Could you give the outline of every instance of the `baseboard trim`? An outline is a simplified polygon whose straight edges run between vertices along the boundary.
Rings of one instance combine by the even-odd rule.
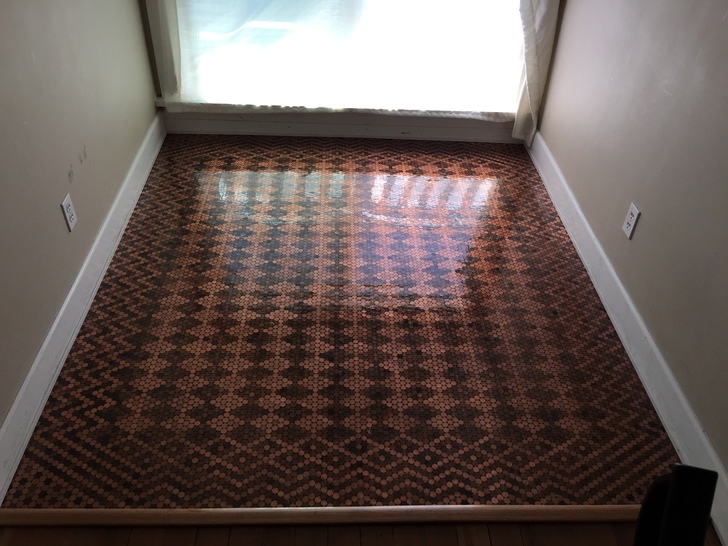
[[[164,114],[168,133],[191,134],[217,134],[322,137],[345,137],[480,142],[507,143],[521,142],[512,137],[513,122],[492,122],[470,119],[405,116],[389,116],[378,114],[354,113],[306,113],[234,114],[170,113]]]
[[[472,505],[468,506],[399,506],[288,508],[230,508],[208,509],[0,509],[0,525],[185,525],[270,525],[315,524],[322,525],[345,524],[443,522],[634,522],[639,514],[639,505],[581,506],[553,506],[541,505],[523,506]]]
[[[714,525],[724,543],[728,542],[728,475],[718,456],[638,311],[587,221],[560,168],[541,135],[537,133],[529,152],[561,219],[579,254],[627,352],[671,440],[683,463],[712,469],[718,472],[719,476],[712,512]]]
[[[45,404],[87,313],[111,259],[119,242],[165,137],[166,131],[161,114],[157,114],[150,126],[91,249],[68,294],[0,429],[0,504],[5,496]]]

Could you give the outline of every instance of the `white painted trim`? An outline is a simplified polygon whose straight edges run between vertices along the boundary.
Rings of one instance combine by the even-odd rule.
[[[516,143],[521,142],[512,137],[513,122],[493,122],[471,119],[400,116],[392,116],[362,113],[305,113],[237,114],[171,113],[167,112],[164,117],[168,133],[196,134],[272,135],[277,136],[382,138],[391,139]]]
[[[576,248],[628,354],[682,462],[692,465],[712,469],[718,472],[719,478],[712,511],[713,523],[723,542],[728,542],[728,474],[662,354],[586,219],[560,168],[541,135],[537,133],[529,152],[562,221]]]
[[[0,429],[0,504],[4,498],[46,402],[92,302],[146,181],[166,135],[166,131],[161,114],[156,114],[121,186],[113,204],[45,340]]]

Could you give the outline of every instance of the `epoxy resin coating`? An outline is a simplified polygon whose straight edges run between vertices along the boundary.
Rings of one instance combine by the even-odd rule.
[[[653,477],[668,471],[676,456],[529,158],[521,146],[395,141],[194,136],[169,135],[93,305],[50,398],[3,505],[7,507],[238,507],[430,504],[638,504]]]

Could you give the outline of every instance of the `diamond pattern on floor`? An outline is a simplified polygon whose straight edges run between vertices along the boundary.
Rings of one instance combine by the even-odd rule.
[[[2,507],[238,507],[430,504],[639,504],[650,481],[678,460],[530,160],[522,146],[393,141],[169,135],[91,309],[61,373]]]

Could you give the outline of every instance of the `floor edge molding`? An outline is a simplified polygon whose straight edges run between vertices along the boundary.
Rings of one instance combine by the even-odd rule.
[[[723,542],[728,542],[728,475],[712,445],[640,315],[587,221],[560,168],[540,133],[537,133],[534,143],[528,151],[539,173],[561,219],[579,254],[617,332],[682,462],[715,470],[719,475],[712,513],[714,525]]]
[[[387,506],[353,507],[277,508],[164,509],[0,509],[0,525],[135,525],[259,525],[316,524],[320,525],[343,524],[444,522],[636,522],[640,505],[569,506],[543,505],[477,505],[459,506],[449,505],[444,506]]]
[[[163,143],[166,133],[162,115],[158,113],[153,120],[130,166],[126,176],[90,250],[65,300],[0,429],[0,504],[4,498],[47,400],[97,291]]]

